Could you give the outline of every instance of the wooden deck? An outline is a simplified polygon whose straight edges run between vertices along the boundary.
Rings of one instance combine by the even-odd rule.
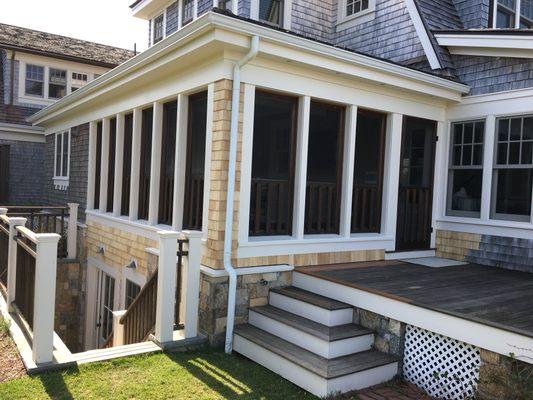
[[[370,292],[407,303],[509,331],[533,338],[533,274],[519,272],[472,264],[439,268],[427,267],[400,261],[382,261],[378,262],[342,264],[300,268],[297,271],[347,286]]]

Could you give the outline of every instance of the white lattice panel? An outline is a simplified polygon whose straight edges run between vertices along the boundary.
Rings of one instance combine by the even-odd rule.
[[[409,381],[425,390],[432,396],[444,399],[455,400],[461,400],[474,396],[479,376],[480,358],[480,350],[471,345],[412,326],[407,325],[403,370],[405,378]]]

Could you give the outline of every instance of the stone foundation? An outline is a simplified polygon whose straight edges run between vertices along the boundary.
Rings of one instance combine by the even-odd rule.
[[[229,280],[228,277],[212,277],[202,274],[201,279],[199,313],[199,326],[200,332],[206,335],[211,345],[218,347],[224,345],[227,319],[227,305]],[[248,322],[248,311],[250,307],[265,305],[268,303],[268,293],[271,288],[290,286],[291,282],[291,272],[275,272],[273,273],[267,273],[246,275],[237,277],[236,309],[235,320],[235,325]]]
[[[404,353],[406,324],[396,320],[366,310],[354,308],[354,323],[358,324],[368,329],[373,330],[376,334],[374,343],[374,347],[378,350],[398,357],[402,360]],[[400,372],[402,369],[401,362],[400,364]]]

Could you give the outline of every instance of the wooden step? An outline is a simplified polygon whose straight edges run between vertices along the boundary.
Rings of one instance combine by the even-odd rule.
[[[354,324],[348,324],[330,327],[313,321],[269,305],[250,309],[249,318],[250,324],[267,332],[306,349],[316,354],[329,359],[363,351],[370,350],[374,342],[374,333],[370,330]]]
[[[398,373],[398,360],[394,357],[375,350],[371,350],[332,359],[327,359],[253,326],[247,324],[235,327],[234,350],[273,371],[285,378],[316,395],[322,397],[335,393],[360,389],[388,381]]]
[[[343,303],[294,287],[279,289],[271,289],[269,295],[269,304],[278,308],[330,327],[341,325],[349,324],[353,322],[353,309],[350,305]]]

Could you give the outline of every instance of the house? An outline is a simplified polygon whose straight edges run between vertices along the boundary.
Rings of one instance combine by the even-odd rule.
[[[49,137],[51,141],[58,141],[57,146],[66,150],[55,158],[45,156],[45,137],[41,128],[32,126],[25,119],[31,115],[80,88],[133,56],[131,51],[5,24],[0,24],[0,173],[2,177],[2,184],[0,188],[0,203],[15,205],[36,205],[45,199],[42,195],[43,191],[49,191],[50,200],[55,199],[54,204],[65,200],[65,193],[69,192],[68,168],[84,167],[81,162],[68,163],[69,155],[74,159],[84,156],[77,153],[84,145],[77,141],[78,135]],[[71,184],[69,195],[70,200],[85,204],[85,179],[76,186]],[[53,164],[57,158],[59,164],[45,172],[42,165],[49,161]],[[75,142],[71,147],[68,142],[71,139]],[[54,153],[54,144],[49,148]]]
[[[533,232],[532,207],[533,132],[532,11],[527,1],[447,0],[436,2],[421,0],[213,0],[137,0],[131,7],[134,16],[148,21],[150,48],[27,119],[48,137],[85,127],[88,147],[85,229],[87,273],[84,345],[87,350],[142,341],[155,329],[155,341],[161,345],[176,341],[174,328],[184,326],[186,339],[194,338],[198,330],[212,343],[243,354],[320,397],[384,382],[399,373],[436,396],[458,400],[475,393],[495,398],[495,377],[507,374],[512,354],[521,367],[532,363],[533,336],[532,301]],[[189,267],[199,264],[201,275]]]

